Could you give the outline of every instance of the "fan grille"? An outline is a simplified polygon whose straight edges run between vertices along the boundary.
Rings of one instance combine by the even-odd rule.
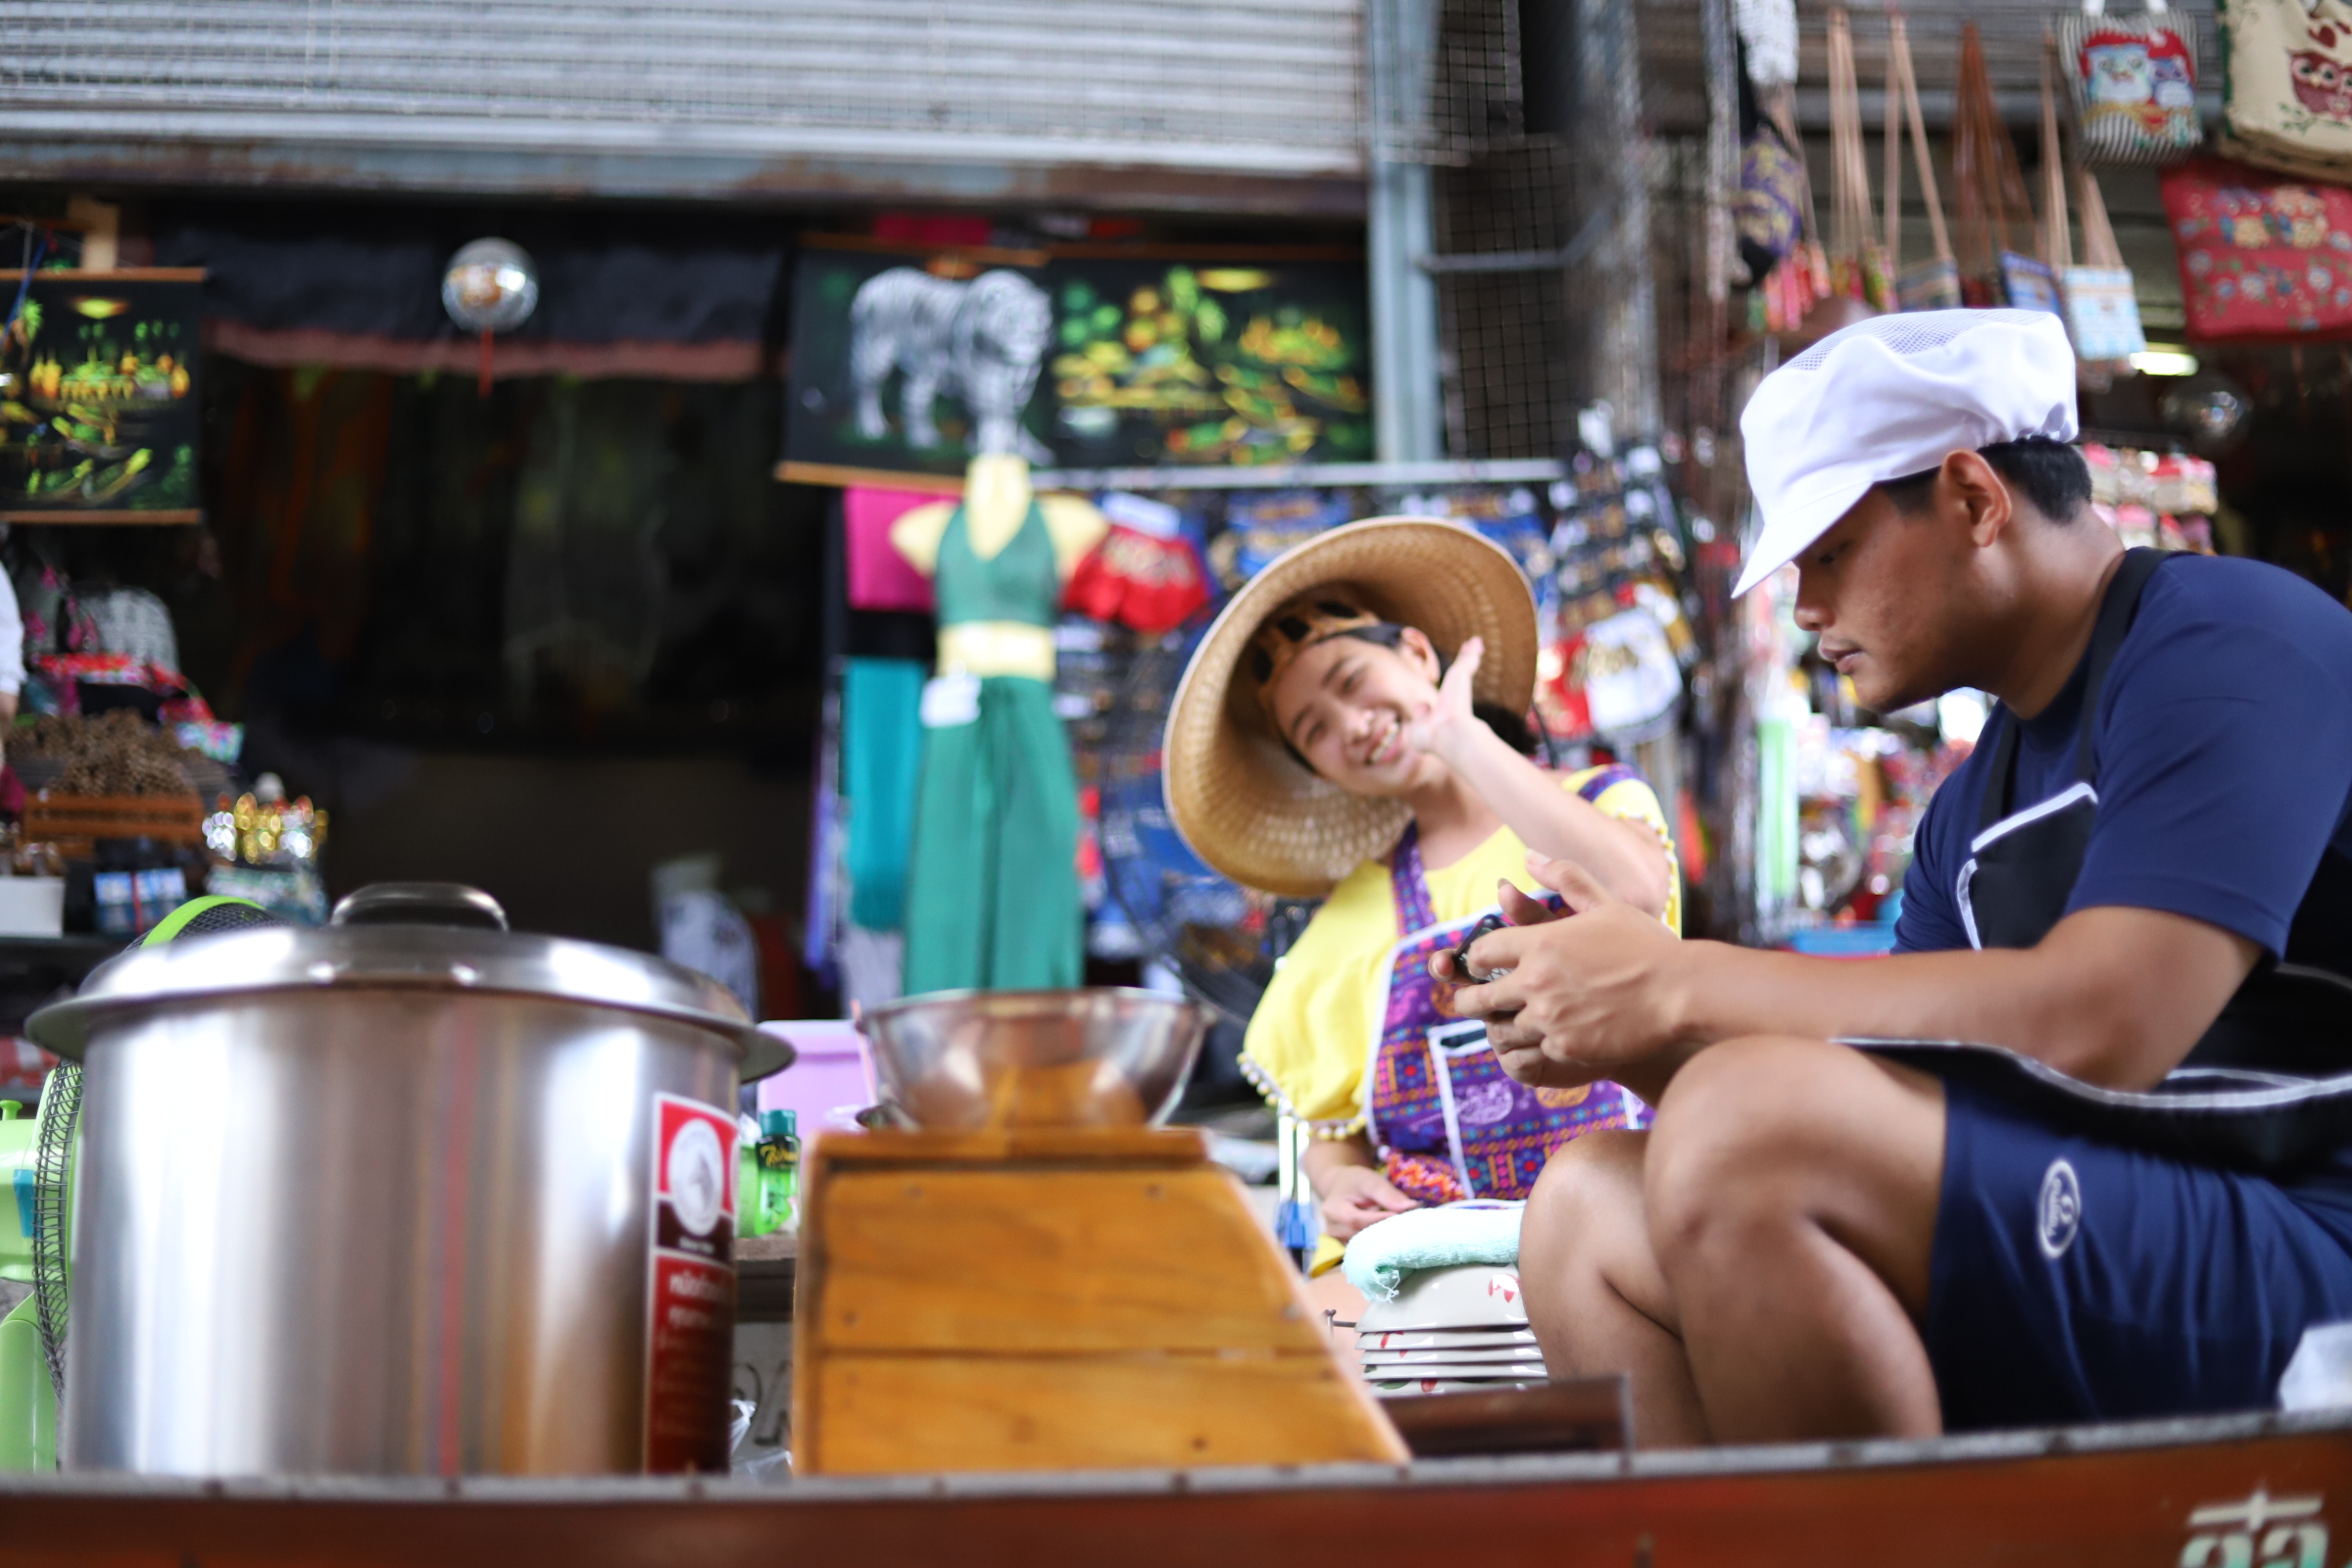
[[[36,1135],[32,1208],[33,1279],[36,1324],[53,1388],[61,1401],[64,1394],[64,1350],[67,1331],[68,1249],[71,1154],[81,1096],[82,1068],[78,1062],[63,1062],[51,1071],[41,1099]]]

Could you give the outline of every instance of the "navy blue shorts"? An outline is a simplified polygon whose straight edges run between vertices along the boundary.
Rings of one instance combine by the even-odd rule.
[[[2307,1325],[2352,1319],[2352,1198],[2312,1189],[2287,1189],[2260,1177],[2192,1165],[2070,1134],[1977,1089],[1946,1080],[1946,1149],[1925,1336],[1948,1431],[2274,1408],[2278,1382]]]

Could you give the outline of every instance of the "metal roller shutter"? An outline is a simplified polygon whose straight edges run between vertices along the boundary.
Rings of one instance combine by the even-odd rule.
[[[1360,0],[1271,0],[1255,5],[1178,0],[686,0],[673,4],[564,0],[0,0],[0,138],[89,136],[158,146],[214,142],[241,148],[370,148],[411,156],[435,147],[587,158],[643,155],[744,161],[1138,168],[1287,178],[1359,175]]]

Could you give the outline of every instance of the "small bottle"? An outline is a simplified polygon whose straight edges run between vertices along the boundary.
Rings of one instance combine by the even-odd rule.
[[[774,1226],[762,1223],[763,1207],[761,1200],[763,1179],[759,1157],[757,1123],[747,1115],[739,1120],[737,1195],[737,1235],[740,1240],[766,1234]]]
[[[771,1109],[760,1113],[760,1137],[758,1147],[760,1168],[760,1211],[764,1232],[797,1226],[798,1171],[801,1148],[797,1132],[797,1112],[791,1109]]]

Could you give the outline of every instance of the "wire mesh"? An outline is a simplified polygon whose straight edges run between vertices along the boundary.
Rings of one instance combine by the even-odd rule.
[[[1569,270],[1553,262],[1517,270],[1443,272],[1438,278],[1447,447],[1456,456],[1485,459],[1554,458],[1566,451],[1575,431],[1577,322],[1571,304]],[[1556,255],[1570,245],[1572,214],[1568,150],[1555,138],[1527,138],[1508,150],[1489,154],[1466,168],[1439,172],[1434,216],[1438,253],[1447,256]]]
[[[1520,9],[1517,0],[1374,0],[1390,5],[1397,23],[1399,58],[1394,88],[1376,97],[1370,133],[1381,154],[1392,161],[1460,166],[1492,151],[1518,145],[1526,133]],[[1434,46],[1425,57],[1408,54],[1417,11],[1425,36],[1434,5]]]
[[[1471,459],[1558,458],[1575,444],[1578,407],[1597,396],[1612,400],[1626,428],[1646,428],[1654,417],[1654,349],[1648,327],[1647,268],[1638,237],[1648,231],[1642,98],[1630,0],[1578,7],[1573,135],[1531,134],[1523,45],[1515,4],[1446,0],[1440,26],[1442,67],[1429,99],[1477,130],[1443,144],[1457,167],[1438,172],[1434,207],[1445,415],[1449,453]],[[1469,117],[1459,105],[1486,103],[1484,118]]]
[[[612,0],[0,0],[0,107],[297,113],[1031,137],[1228,147],[1243,142],[1354,156],[1360,143],[1361,0],[1282,0],[1273,4],[1109,0],[1080,6],[1042,0],[703,0],[656,6]]]

